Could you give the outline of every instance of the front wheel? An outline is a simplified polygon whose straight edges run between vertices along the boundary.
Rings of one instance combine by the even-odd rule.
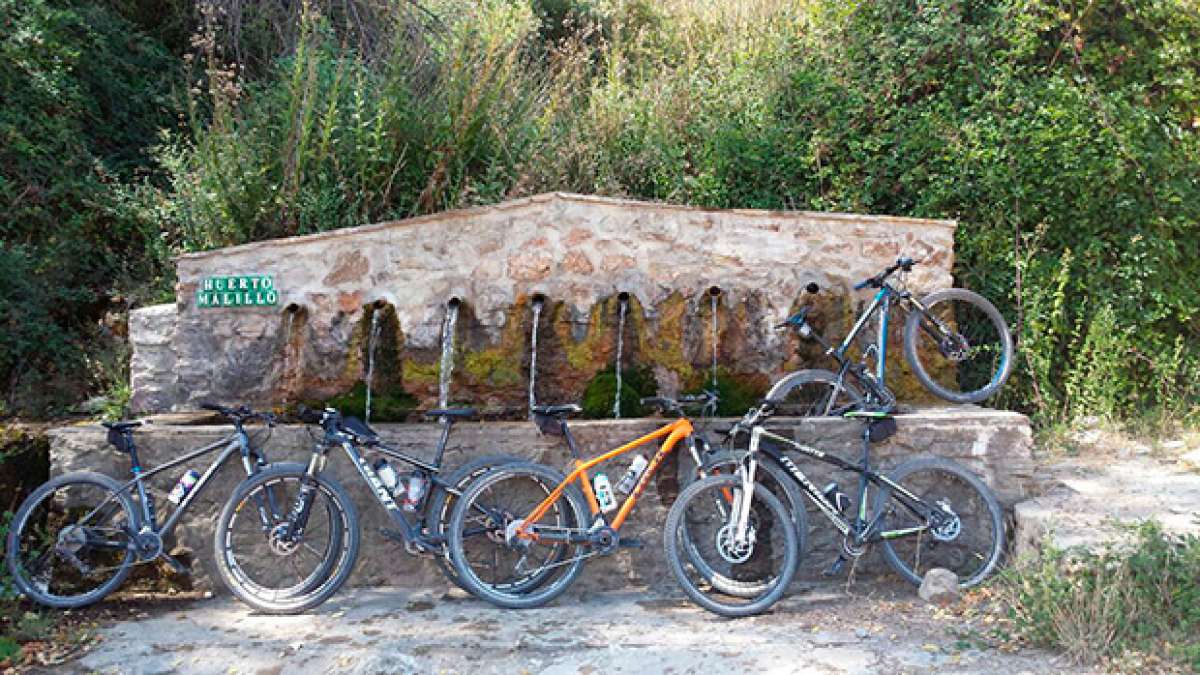
[[[763,613],[782,597],[794,575],[799,554],[795,523],[786,507],[761,483],[755,483],[752,498],[747,494],[739,475],[716,475],[694,483],[684,490],[669,512],[664,527],[664,543],[669,567],[683,590],[692,600],[709,611],[725,617],[742,617]],[[750,585],[740,586],[734,591],[712,582],[714,574],[723,579],[752,579],[757,592],[749,594]],[[742,500],[750,497],[749,516],[744,532],[739,530],[737,518]],[[697,556],[704,561],[701,565],[696,563]]]
[[[22,593],[35,602],[59,609],[78,608],[97,602],[119,587],[128,575],[135,559],[133,536],[137,521],[132,503],[116,481],[105,475],[89,472],[62,475],[42,485],[29,495],[15,513],[7,537],[6,562],[15,584]]]
[[[960,465],[945,458],[927,457],[904,462],[886,476],[898,487],[887,486],[880,492],[876,515],[881,515],[881,532],[914,530],[918,532],[881,541],[881,551],[887,563],[909,582],[918,586],[929,569],[943,568],[955,573],[962,588],[974,587],[988,577],[996,568],[1004,551],[1005,534],[1002,510],[991,490],[976,476]],[[929,518],[920,512],[922,508],[938,510],[936,525],[931,527]],[[905,492],[921,500],[916,510]]]
[[[241,600],[259,611],[270,614],[294,614],[316,607],[334,594],[349,577],[357,558],[360,536],[355,507],[342,486],[331,478],[322,474],[309,478],[304,465],[288,464],[272,467],[244,481],[237,487],[220,514],[214,534],[214,551],[218,572],[224,584]],[[300,536],[288,533],[294,520],[302,491],[311,491],[311,501],[304,530]]]
[[[982,296],[969,290],[954,288],[934,292],[920,301],[923,309],[916,309],[909,314],[905,327],[905,354],[917,378],[929,391],[946,400],[957,403],[977,403],[994,395],[1009,377],[1013,364],[1013,342],[1004,318],[991,302]]]

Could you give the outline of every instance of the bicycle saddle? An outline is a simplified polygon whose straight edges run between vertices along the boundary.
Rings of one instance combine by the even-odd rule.
[[[106,422],[102,422],[102,426],[111,430],[119,432],[123,432],[130,429],[141,426],[145,423],[140,420],[134,420],[132,421]]]
[[[369,427],[365,422],[355,417],[344,417],[341,422],[341,429],[355,436],[359,441],[367,443],[377,442],[380,440],[377,432]]]
[[[536,405],[531,408],[532,412],[537,415],[542,415],[560,417],[576,413],[582,412],[581,406],[574,404],[560,404],[558,405]]]
[[[476,409],[472,408],[447,408],[445,409],[436,409],[428,410],[423,414],[427,417],[453,417],[468,418],[475,417],[477,413]]]
[[[128,453],[130,451],[131,437],[131,430],[144,424],[144,422],[139,420],[132,421],[112,422],[105,422],[101,425],[109,430],[106,438],[107,442],[119,451]]]
[[[860,419],[868,423],[867,433],[870,442],[882,442],[897,433],[898,427],[891,410],[851,410],[842,414],[844,418]]]

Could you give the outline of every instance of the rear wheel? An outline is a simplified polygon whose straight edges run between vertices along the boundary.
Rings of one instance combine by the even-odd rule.
[[[515,456],[499,455],[477,458],[469,462],[450,474],[446,481],[458,494],[452,492],[440,486],[436,488],[431,496],[425,519],[425,527],[428,534],[445,542],[451,515],[457,498],[470,484],[474,480],[491,469],[509,464],[526,462],[527,460]],[[450,559],[448,547],[444,547],[443,555],[434,557],[435,563],[446,578],[457,586],[466,590]]]
[[[774,384],[764,398],[774,402],[777,414],[806,417],[811,416],[836,416],[846,411],[860,407],[863,400],[861,392],[852,384],[843,380],[839,381],[837,374],[824,369],[806,369],[789,373]]]
[[[987,299],[969,290],[953,288],[935,292],[921,300],[925,311],[916,310],[909,314],[905,327],[905,354],[918,380],[930,391],[943,399],[958,403],[974,403],[988,398],[997,392],[1009,376],[1013,363],[1013,348],[1012,339],[1002,315]]]
[[[960,465],[944,458],[928,457],[905,462],[887,474],[888,478],[916,496],[928,507],[938,509],[943,517],[940,526],[910,535],[881,541],[881,551],[886,560],[903,578],[918,586],[929,569],[943,568],[955,573],[962,588],[978,585],[995,570],[1003,553],[1005,537],[1002,509],[990,489],[976,476]],[[886,487],[880,493],[876,514],[883,514],[880,527],[884,531],[923,527],[929,522],[906,505],[897,488]]]
[[[537,607],[548,603],[567,589],[578,575],[583,563],[584,546],[554,539],[549,536],[584,532],[588,511],[577,489],[569,485],[536,523],[525,523],[549,535],[539,539],[518,538],[512,533],[565,478],[558,472],[537,464],[527,463],[506,466],[489,471],[474,481],[455,504],[448,531],[448,544],[452,562],[465,588],[478,597],[498,606],[513,609]]]
[[[670,509],[664,528],[664,543],[669,567],[684,591],[693,601],[712,612],[728,617],[748,616],[764,612],[782,597],[795,573],[798,556],[796,528],[787,508],[763,485],[755,483],[745,536],[737,537],[736,506],[745,496],[741,477],[733,475],[708,477],[689,486]],[[719,578],[730,579],[749,578],[755,580],[757,592],[749,593],[749,586],[741,587],[734,593],[711,582],[714,571]],[[767,555],[755,555],[760,546],[767,548]]]
[[[33,601],[55,608],[78,608],[97,602],[119,587],[127,577],[135,561],[133,534],[137,526],[133,504],[115,480],[102,474],[79,472],[54,478],[31,493],[14,514],[7,537],[6,562],[16,587]]]
[[[214,535],[214,549],[219,575],[228,588],[242,601],[260,611],[272,614],[289,614],[302,612],[317,606],[334,594],[350,575],[357,557],[360,536],[356,511],[349,497],[337,482],[323,475],[308,477],[304,465],[290,464],[270,468],[244,481],[236,489],[221,512]],[[304,531],[299,537],[288,536],[287,531],[292,522],[301,491],[306,486],[313,490],[313,499]]]

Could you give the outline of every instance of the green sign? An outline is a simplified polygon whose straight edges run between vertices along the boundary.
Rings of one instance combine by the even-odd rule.
[[[217,276],[204,278],[197,293],[197,306],[201,308],[220,307],[268,306],[277,305],[278,294],[270,274],[255,274],[253,275]]]

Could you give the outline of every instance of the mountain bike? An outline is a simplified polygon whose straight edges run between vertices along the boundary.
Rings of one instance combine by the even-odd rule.
[[[989,300],[967,289],[953,288],[940,290],[918,299],[908,290],[889,281],[895,273],[907,274],[920,262],[904,256],[882,272],[855,285],[853,289],[877,288],[875,295],[841,342],[835,346],[814,330],[807,319],[809,310],[806,306],[775,327],[793,329],[803,338],[816,340],[837,364],[836,370],[806,369],[787,374],[773,385],[765,398],[789,409],[790,414],[832,416],[858,408],[893,409],[897,400],[885,384],[890,314],[896,306],[908,312],[903,334],[905,356],[920,384],[939,397],[955,403],[977,403],[995,394],[1007,379],[1013,366],[1013,342],[1003,317]],[[875,341],[862,348],[860,360],[854,362],[847,353],[875,315],[878,319]],[[807,291],[815,294],[819,289],[816,284],[808,284]],[[868,364],[873,358],[874,370]]]
[[[122,484],[110,476],[90,471],[72,472],[52,479],[32,492],[15,512],[7,538],[6,563],[18,590],[31,600],[54,608],[77,608],[97,602],[121,586],[135,564],[163,560],[178,574],[187,574],[187,568],[167,552],[166,542],[197,497],[206,489],[215,473],[237,455],[250,476],[264,471],[269,464],[262,447],[267,438],[251,439],[244,425],[257,420],[266,424],[268,438],[276,418],[269,413],[258,413],[246,407],[233,408],[203,403],[201,407],[221,414],[235,427],[231,434],[153,469],[145,470],[139,460],[134,431],[148,422],[134,420],[106,423],[108,444],[130,456],[132,478]],[[220,452],[203,473],[188,470],[168,496],[175,508],[162,524],[148,483],[153,477],[189,463],[221,448]]]
[[[564,437],[574,460],[571,472],[566,476],[547,466],[527,462],[499,467],[485,473],[469,485],[454,508],[448,528],[448,544],[451,560],[465,587],[481,599],[505,608],[533,608],[550,602],[572,585],[587,558],[611,554],[622,547],[641,547],[641,541],[621,535],[621,529],[652,478],[657,474],[678,444],[684,444],[698,467],[702,465],[693,424],[680,410],[680,403],[660,398],[643,399],[643,404],[681,413],[677,419],[622,446],[584,461],[566,419],[582,409],[574,405],[534,406],[534,422],[545,432]],[[764,489],[756,487],[760,503],[773,511],[772,527],[763,534],[776,540],[775,557],[768,561],[780,588],[785,588],[795,567],[798,544],[797,530],[784,506]],[[615,489],[604,473],[589,473],[602,464],[660,439],[662,444],[650,460],[636,456]],[[703,401],[715,411],[716,396],[709,391],[688,402]],[[619,506],[614,492],[624,492],[627,496]]]
[[[477,458],[443,478],[442,461],[454,421],[476,416],[470,408],[428,410],[425,415],[440,420],[441,432],[431,461],[422,460],[388,446],[373,429],[356,417],[345,417],[333,408],[322,411],[300,410],[301,420],[321,427],[323,435],[314,445],[308,465],[295,464],[268,469],[242,482],[221,510],[214,534],[214,551],[220,579],[239,599],[259,611],[272,614],[298,613],[315,607],[334,595],[350,575],[357,559],[361,535],[356,507],[345,490],[326,470],[330,450],[342,449],[397,529],[381,529],[382,536],[403,544],[410,555],[430,556],[452,582],[461,583],[445,559],[445,519],[465,483],[493,466],[519,461],[516,457],[499,455]],[[388,460],[399,461],[410,469],[400,472]],[[369,463],[363,452],[378,456],[375,462]]]
[[[864,421],[862,457],[855,463],[767,430],[763,425],[775,409],[772,401],[750,410],[731,430],[731,435],[750,434],[749,447],[740,458],[736,472],[720,471],[685,488],[670,510],[664,530],[664,540],[671,571],[689,598],[713,612],[728,616],[738,616],[748,596],[773,601],[782,595],[765,596],[762,591],[771,578],[748,578],[740,588],[711,584],[712,571],[755,557],[757,519],[752,517],[755,500],[765,491],[794,513],[805,512],[804,497],[842,534],[841,552],[825,574],[836,575],[848,561],[860,557],[870,545],[880,544],[884,559],[902,578],[918,586],[927,570],[940,566],[957,574],[963,588],[979,584],[994,571],[1002,556],[1005,538],[1002,511],[994,495],[978,477],[948,458],[928,457],[911,458],[885,474],[871,466],[870,443],[884,441],[898,430],[894,419],[887,411],[846,411],[843,416]],[[787,455],[788,450],[859,475],[858,495],[853,498],[833,483],[820,490]],[[764,486],[760,469],[769,466],[776,468],[770,473],[772,486]],[[722,535],[709,542],[705,534],[714,529]],[[778,483],[781,470],[788,478]]]

